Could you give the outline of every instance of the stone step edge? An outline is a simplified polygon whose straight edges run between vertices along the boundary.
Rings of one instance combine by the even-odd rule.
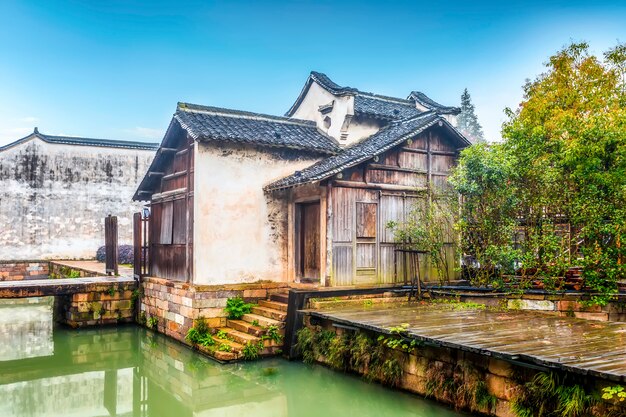
[[[261,316],[271,319],[279,321],[285,321],[287,313],[267,307],[257,306],[251,309],[252,313]]]
[[[286,313],[288,309],[288,304],[276,301],[266,300],[259,300],[258,305],[259,303],[259,306],[273,309]]]

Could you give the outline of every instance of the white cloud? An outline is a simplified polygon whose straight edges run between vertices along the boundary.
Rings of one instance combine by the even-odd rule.
[[[161,139],[163,135],[163,131],[159,129],[150,128],[146,127],[135,127],[131,129],[125,129],[124,132],[133,136],[145,139]]]
[[[23,123],[35,123],[40,120],[36,117],[32,116],[29,116],[21,118],[18,120]]]

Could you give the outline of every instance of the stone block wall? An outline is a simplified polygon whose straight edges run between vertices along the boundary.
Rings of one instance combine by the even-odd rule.
[[[602,321],[613,321],[626,322],[626,295],[618,295],[614,301],[608,303],[604,306],[589,306],[584,302],[589,299],[587,294],[580,293],[544,294],[537,293],[515,294],[489,294],[466,291],[450,291],[443,295],[438,295],[437,298],[447,298],[465,302],[481,304],[491,307],[499,307],[518,310],[531,310],[563,316]]]
[[[18,261],[0,261],[0,281],[28,280],[35,279],[47,279],[49,275],[49,261],[33,260],[20,260]]]
[[[134,283],[125,283],[114,287],[102,285],[88,292],[57,297],[57,310],[61,322],[75,328],[133,322],[134,320],[134,305],[137,298]]]
[[[200,317],[204,317],[211,328],[226,326],[226,316],[224,309],[228,298],[241,297],[250,302],[255,302],[261,299],[265,299],[272,293],[288,287],[286,283],[266,282],[243,284],[221,285],[196,285],[171,281],[159,278],[149,277],[142,280],[142,293],[140,308],[140,321],[145,321],[148,326],[159,332],[185,343],[185,336],[188,330],[194,325],[194,321]]]
[[[50,278],[55,278],[78,277],[94,277],[100,275],[95,272],[80,268],[72,267],[62,264],[54,262],[49,262],[49,272]]]
[[[482,415],[502,417],[515,417],[516,415],[511,409],[512,402],[520,391],[524,383],[532,380],[539,371],[508,362],[497,358],[445,347],[421,346],[406,350],[384,346],[383,358],[396,358],[402,371],[397,388],[437,400],[459,409]],[[596,378],[590,375],[578,378],[574,375],[569,376],[590,391],[601,392],[602,388],[615,385],[616,383]],[[329,330],[340,336],[352,330],[334,326],[330,320],[317,320],[312,324],[309,316],[305,316],[304,325],[314,331]],[[478,405],[471,400],[471,396],[475,395],[477,384],[482,384],[494,402],[490,405]],[[331,366],[329,358],[317,353],[314,358],[318,363]],[[369,369],[350,367],[349,371],[364,375]],[[593,417],[603,417],[607,415],[601,405]],[[370,338],[375,341],[380,334],[371,333]]]

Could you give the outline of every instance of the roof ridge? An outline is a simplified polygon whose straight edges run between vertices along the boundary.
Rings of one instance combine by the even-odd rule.
[[[408,98],[414,101],[419,103],[425,107],[432,109],[436,109],[444,112],[459,113],[461,108],[454,106],[446,106],[439,103],[432,99],[424,93],[416,90],[411,92]]]
[[[364,92],[359,90],[356,95],[359,95],[371,98],[379,99],[381,100],[395,102],[399,104],[403,104],[411,106],[414,106],[414,102],[410,100],[397,97],[383,95],[369,92]]]
[[[329,78],[326,74],[319,72],[315,71],[311,71],[310,77],[317,81],[324,87],[329,90],[330,90],[336,94],[348,94],[357,93],[359,90],[355,88],[347,86],[341,86],[336,83]]]
[[[279,116],[253,112],[226,108],[189,103],[183,102],[179,102],[177,106],[177,111],[204,113],[205,114],[221,115],[229,117],[240,118],[255,120],[268,120],[282,123],[305,126],[309,127],[318,125],[313,121],[283,116]]]
[[[36,128],[33,132],[26,136],[0,147],[0,151],[3,151],[19,145],[25,142],[30,138],[35,137],[40,139],[47,143],[60,144],[65,144],[85,146],[98,146],[122,148],[132,148],[157,149],[160,143],[154,142],[132,141],[120,139],[92,138],[79,136],[57,135],[50,135],[42,133]]]
[[[85,140],[103,142],[113,143],[130,144],[153,145],[157,146],[160,144],[156,142],[148,142],[133,140],[118,139],[98,138],[78,136],[62,135],[52,135],[40,133],[39,132],[34,135],[44,138],[57,139],[70,139]]]

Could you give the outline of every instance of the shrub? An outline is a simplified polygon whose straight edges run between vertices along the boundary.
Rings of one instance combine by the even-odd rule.
[[[134,262],[134,249],[132,245],[118,245],[118,264],[128,264],[132,265]],[[105,246],[102,246],[97,249],[96,256],[96,260],[100,262],[105,262]]]
[[[254,304],[247,303],[240,297],[233,298],[228,298],[225,310],[227,314],[229,319],[241,319],[244,314],[249,314]]]
[[[248,342],[243,346],[242,353],[244,360],[254,360],[259,358],[259,353],[263,348],[262,342],[257,344],[252,342]]]
[[[315,334],[307,327],[302,327],[297,333],[297,342],[295,346],[297,352],[298,352],[302,355],[304,363],[311,364],[315,361],[315,350],[314,352]]]

